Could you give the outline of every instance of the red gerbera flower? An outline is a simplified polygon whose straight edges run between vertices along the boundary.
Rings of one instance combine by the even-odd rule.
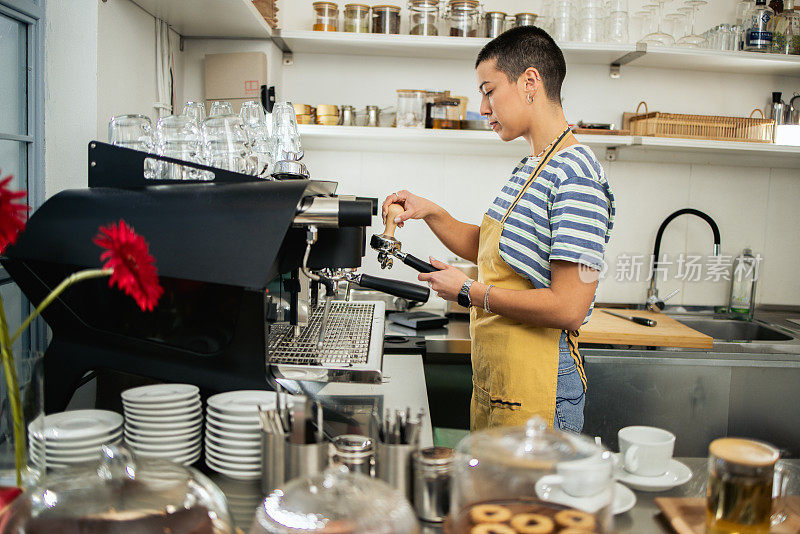
[[[8,186],[14,177],[9,175],[0,181],[0,253],[3,253],[8,245],[15,243],[20,232],[24,229],[27,217],[27,213],[30,207],[23,202],[17,202],[18,200],[27,196],[26,191],[13,191]]]
[[[100,257],[105,263],[103,268],[113,270],[109,282],[110,287],[116,286],[125,293],[131,296],[143,311],[152,311],[163,292],[159,282],[154,258],[149,254],[149,247],[145,239],[134,232],[133,228],[126,224],[123,219],[117,224],[113,223],[105,227],[101,227],[93,242],[105,250]]]

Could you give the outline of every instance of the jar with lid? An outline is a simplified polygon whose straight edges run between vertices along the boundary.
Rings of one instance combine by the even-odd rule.
[[[233,534],[233,528],[226,500],[221,490],[205,476],[197,471],[166,460],[134,458],[126,448],[114,446],[103,446],[96,462],[89,462],[47,474],[41,485],[21,495],[0,517],[0,531],[5,532],[191,532],[199,534]]]
[[[451,36],[476,37],[478,32],[479,15],[480,5],[478,0],[450,0],[448,4],[446,17],[449,22]]]
[[[453,465],[453,483],[449,518],[452,532],[469,532],[477,523],[489,521],[520,530],[539,526],[543,531],[555,531],[555,525],[562,529],[607,534],[613,532],[612,506],[614,490],[612,455],[588,438],[577,434],[555,430],[542,418],[535,416],[522,426],[493,428],[471,433],[458,444]]]
[[[515,27],[528,26],[534,26],[536,22],[538,15],[534,13],[517,13],[515,16]]]
[[[408,6],[410,17],[410,29],[409,33],[412,35],[438,35],[438,28],[440,9],[439,0],[409,0]]]
[[[388,534],[415,534],[420,531],[411,505],[386,483],[380,480],[351,472],[342,467],[332,467],[320,474],[290,481],[282,488],[271,493],[256,510],[254,523],[250,534],[340,533],[378,532]]]
[[[397,91],[398,98],[397,102],[396,123],[396,127],[401,128],[423,128],[425,120],[425,103],[427,94],[426,91],[418,90],[401,89]]]
[[[400,34],[400,7],[395,5],[377,5],[372,7],[372,33],[383,34]]]
[[[321,1],[312,3],[315,17],[313,28],[314,31],[338,31],[338,24],[339,12],[337,3]]]
[[[363,4],[346,4],[344,10],[344,32],[363,33],[370,33],[370,6]]]
[[[490,38],[494,38],[500,35],[505,29],[504,27],[507,14],[503,12],[496,11],[486,12],[484,18],[484,37]]]
[[[360,435],[350,434],[344,434],[334,438],[331,444],[331,460],[333,464],[337,464],[343,466],[351,471],[374,477],[375,451],[373,442],[369,437]]]

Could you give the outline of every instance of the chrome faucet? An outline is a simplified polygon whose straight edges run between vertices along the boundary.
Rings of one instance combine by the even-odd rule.
[[[658,229],[655,242],[650,284],[645,305],[648,310],[658,312],[664,309],[666,300],[677,294],[680,290],[676,290],[663,299],[658,298],[658,291],[656,285],[656,271],[659,261],[661,241],[665,229],[671,221],[681,215],[686,214],[696,215],[706,221],[712,229],[714,242],[713,247],[713,256],[719,256],[721,239],[718,226],[712,218],[705,213],[695,209],[688,208],[684,208],[673,213],[664,220]]]

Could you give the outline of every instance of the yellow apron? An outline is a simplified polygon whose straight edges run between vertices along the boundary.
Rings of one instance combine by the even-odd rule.
[[[553,425],[555,414],[559,352],[559,342],[562,330],[528,325],[499,315],[485,312],[481,307],[473,306],[470,312],[470,333],[472,344],[473,391],[470,408],[470,429],[477,430],[487,427],[521,425],[533,415],[539,415]],[[529,290],[535,288],[528,278],[520,276],[501,257],[499,247],[503,224],[519,200],[555,152],[562,146],[568,135],[562,135],[540,162],[500,222],[484,214],[480,230],[478,258],[478,281],[501,288],[515,290]],[[569,342],[570,352],[578,367],[585,389],[586,383],[582,362],[575,343]]]

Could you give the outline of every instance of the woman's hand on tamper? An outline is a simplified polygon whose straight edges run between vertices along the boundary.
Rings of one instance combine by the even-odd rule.
[[[382,217],[385,224],[388,207],[392,204],[397,204],[401,206],[404,211],[395,217],[394,222],[398,227],[402,227],[405,221],[409,219],[423,219],[432,212],[436,204],[422,197],[413,194],[406,190],[400,190],[387,196],[383,203],[382,210]]]

